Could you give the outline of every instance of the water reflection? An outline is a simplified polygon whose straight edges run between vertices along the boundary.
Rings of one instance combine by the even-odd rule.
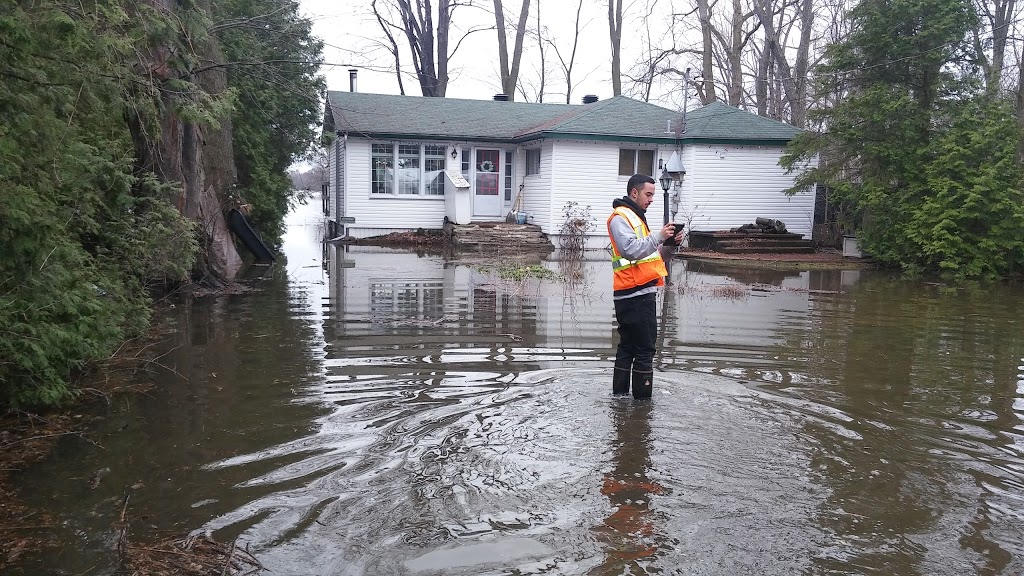
[[[592,575],[647,574],[644,567],[664,543],[665,537],[659,530],[657,517],[652,511],[651,498],[655,495],[663,495],[667,491],[648,476],[651,466],[650,450],[651,436],[650,418],[653,407],[650,402],[634,403],[627,400],[613,404],[612,422],[615,433],[612,448],[612,469],[603,476],[601,494],[607,497],[613,510],[594,531],[597,539],[605,548],[603,562],[588,573]]]
[[[864,573],[909,574],[1012,573],[1020,528],[1009,504],[1019,497],[1020,459],[1000,458],[999,439],[1018,434],[993,401],[1006,370],[985,360],[1019,352],[1021,342],[994,337],[1007,329],[998,313],[982,324],[964,324],[989,302],[964,302],[918,292],[912,285],[846,271],[766,271],[712,263],[676,262],[672,284],[660,300],[656,401],[646,406],[610,401],[608,369],[615,346],[606,262],[544,262],[570,282],[505,282],[479,265],[378,248],[330,246],[326,266],[329,296],[324,303],[323,382],[307,391],[334,407],[311,436],[215,463],[211,469],[229,470],[287,459],[286,464],[249,478],[242,486],[263,488],[261,496],[207,523],[207,529],[241,533],[266,554],[269,567],[346,574],[428,573],[441,567],[465,573],[654,574],[689,565],[694,573]]]
[[[766,271],[719,263],[674,262],[671,284],[660,300],[654,400],[644,405],[610,397],[610,370],[616,344],[607,260],[542,262],[567,281],[503,281],[480,262],[377,248],[322,245],[312,216],[297,214],[285,242],[288,259],[253,295],[184,303],[172,313],[177,327],[151,374],[160,391],[117,407],[98,435],[106,451],[70,438],[56,458],[23,475],[38,502],[51,509],[69,546],[33,573],[79,573],[109,561],[110,527],[130,489],[133,516],[167,531],[207,530],[223,541],[240,536],[276,574],[868,574],[1024,574],[1024,333],[1024,298],[1013,288],[950,290],[860,271]],[[105,465],[113,471],[94,492],[81,480]]]

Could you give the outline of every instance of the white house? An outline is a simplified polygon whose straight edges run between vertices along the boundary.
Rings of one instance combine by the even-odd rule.
[[[716,102],[687,113],[684,125],[681,113],[621,96],[580,105],[416,97],[330,91],[327,96],[324,131],[335,136],[330,146],[330,163],[325,206],[332,234],[363,238],[398,231],[441,228],[446,217],[460,223],[504,220],[521,195],[520,209],[546,234],[556,236],[564,223],[563,209],[569,201],[591,209],[594,242],[606,237],[604,222],[614,199],[625,194],[626,180],[634,173],[646,173],[657,179],[673,152],[679,153],[686,171],[681,183],[669,193],[673,221],[688,223],[691,230],[722,230],[753,222],[758,216],[782,220],[791,232],[811,235],[815,198],[812,190],[791,197],[782,193],[795,182],[778,164],[785,145],[799,131],[792,126]],[[663,219],[663,194],[659,184],[657,198],[648,211],[652,227]],[[460,172],[470,188],[455,188],[444,170]]]

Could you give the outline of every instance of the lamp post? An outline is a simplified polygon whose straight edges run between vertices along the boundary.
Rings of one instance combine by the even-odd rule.
[[[663,189],[664,199],[664,224],[668,224],[670,220],[669,211],[669,189],[672,185],[674,179],[667,169],[663,169],[659,179],[660,184]]]

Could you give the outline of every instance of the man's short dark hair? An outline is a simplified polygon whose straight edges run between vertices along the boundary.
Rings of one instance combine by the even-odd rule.
[[[651,176],[640,174],[635,174],[630,177],[627,183],[627,197],[632,190],[642,191],[644,184],[650,183],[651,184],[656,184],[656,181]]]

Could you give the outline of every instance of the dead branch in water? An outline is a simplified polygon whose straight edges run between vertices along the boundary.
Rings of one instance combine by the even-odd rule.
[[[220,543],[204,536],[189,536],[170,539],[151,546],[127,544],[121,562],[119,574],[134,576],[236,576],[257,574],[266,569],[248,550],[236,546],[237,540],[229,543]]]

